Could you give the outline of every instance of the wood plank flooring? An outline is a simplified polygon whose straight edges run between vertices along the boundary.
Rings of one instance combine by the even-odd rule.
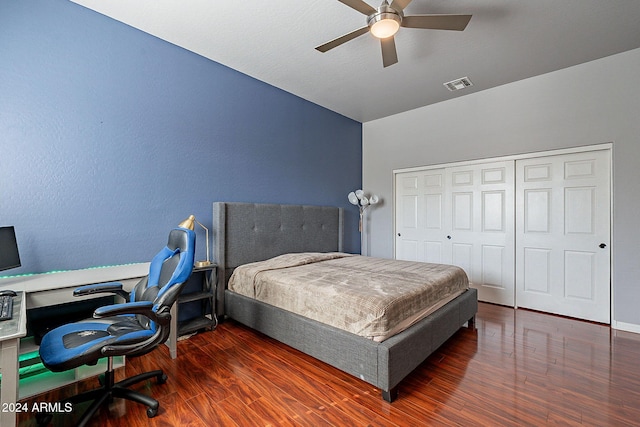
[[[475,330],[462,329],[400,384],[399,399],[392,404],[383,401],[378,390],[368,384],[234,322],[225,322],[212,332],[205,332],[178,343],[178,359],[170,360],[166,346],[144,356],[130,359],[118,373],[119,378],[158,368],[164,369],[170,380],[159,386],[152,381],[137,387],[160,400],[161,408],[156,418],[147,419],[143,406],[116,400],[108,411],[103,409],[91,422],[96,426],[422,426],[531,426],[554,425],[577,426],[640,426],[640,335],[613,331],[607,326],[523,310],[518,310],[480,303]],[[96,378],[33,398],[26,402],[50,402],[96,384]],[[54,417],[54,425],[72,426],[75,414]],[[32,413],[19,415],[19,426],[36,426]]]

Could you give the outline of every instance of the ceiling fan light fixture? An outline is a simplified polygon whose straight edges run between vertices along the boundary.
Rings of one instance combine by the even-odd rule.
[[[397,14],[391,13],[382,13],[376,15],[369,21],[370,31],[373,36],[380,39],[384,39],[395,35],[400,28],[401,18]]]
[[[345,43],[369,32],[380,41],[383,62],[383,66],[387,67],[398,62],[394,36],[398,31],[400,27],[435,30],[463,31],[473,15],[448,14],[420,15],[404,16],[404,10],[412,0],[391,0],[391,5],[388,0],[382,0],[380,7],[374,8],[363,0],[338,0],[338,1],[367,16],[367,25],[316,47],[317,51],[324,53]]]

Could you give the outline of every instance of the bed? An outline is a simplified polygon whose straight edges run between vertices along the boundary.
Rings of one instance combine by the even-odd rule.
[[[348,373],[381,389],[384,400],[391,402],[397,398],[399,383],[462,326],[472,327],[477,309],[477,294],[475,289],[468,288],[439,308],[401,332],[379,342],[249,297],[228,289],[229,280],[237,267],[291,253],[320,252],[343,252],[343,209],[334,207],[216,202],[213,206],[213,222],[214,258],[218,265],[218,274],[216,290],[216,312],[221,319],[230,318]]]

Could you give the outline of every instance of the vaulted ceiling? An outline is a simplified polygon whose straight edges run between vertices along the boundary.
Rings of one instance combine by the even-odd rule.
[[[367,24],[367,17],[337,0],[236,0],[232,1],[202,0],[72,0],[74,2],[358,121],[364,122],[564,68],[640,47],[640,0],[414,0],[405,8],[405,15],[428,14],[473,14],[465,31],[450,31],[401,28],[395,38],[399,63],[385,68],[382,63],[380,42],[368,33],[324,53],[318,52],[315,47]],[[468,77],[474,85],[452,93],[442,84],[461,77]],[[381,3],[366,1],[374,8]]]

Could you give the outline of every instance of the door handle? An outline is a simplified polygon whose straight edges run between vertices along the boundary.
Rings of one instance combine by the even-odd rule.
[[[602,249],[606,248],[607,245],[604,243],[602,243],[598,246]]]
[[[401,233],[397,233],[397,236],[400,237],[401,237]]]
[[[453,238],[449,235],[447,235],[446,238],[450,240]]]

